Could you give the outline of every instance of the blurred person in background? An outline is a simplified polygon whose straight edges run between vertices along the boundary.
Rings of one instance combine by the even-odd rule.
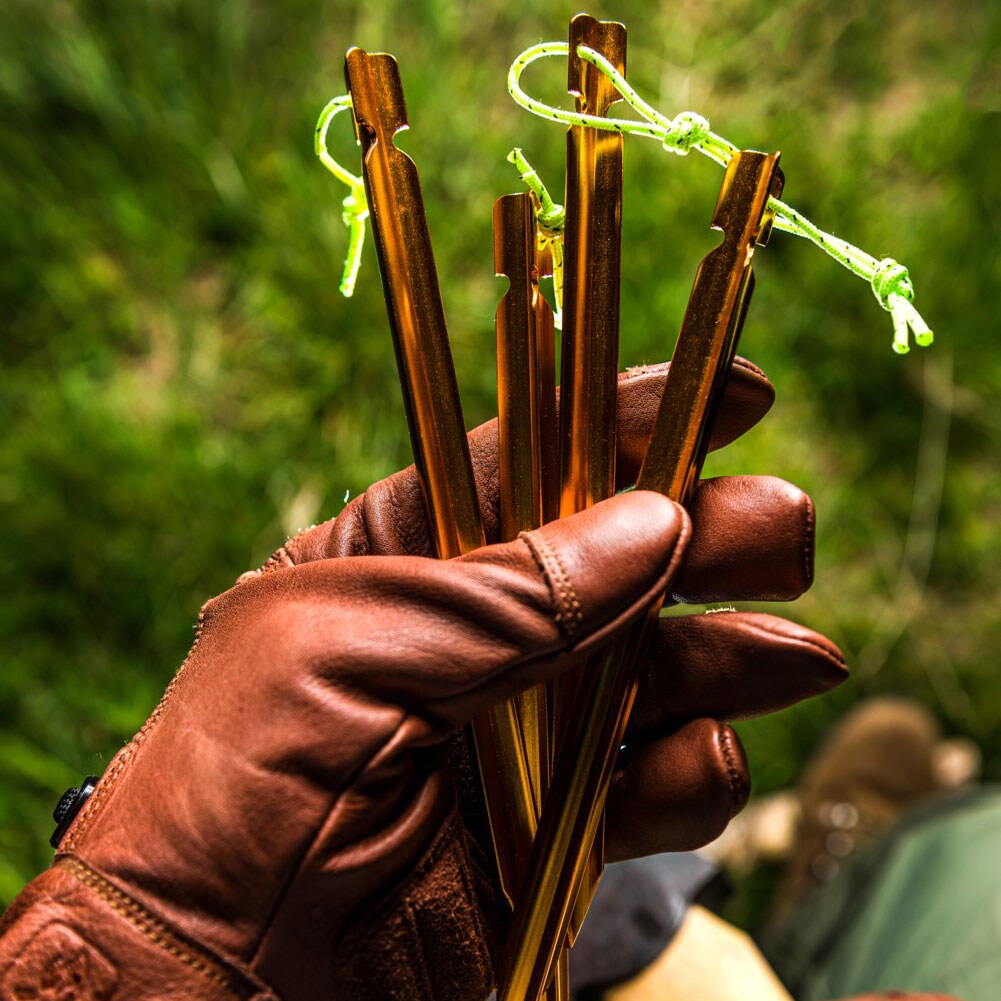
[[[980,756],[969,741],[943,738],[935,720],[924,708],[904,699],[878,698],[862,704],[842,721],[810,762],[796,794],[780,794],[754,804],[717,842],[698,853],[635,860],[609,867],[570,962],[577,1001],[650,1001],[686,997],[717,1001],[735,998],[771,1001],[826,1001],[864,992],[868,996],[940,998],[946,996],[978,1001],[996,998],[999,970],[1001,874],[996,858],[1001,841],[1001,791],[975,783]],[[785,861],[785,875],[769,920],[755,942],[717,916],[727,897],[727,875],[779,857]]]

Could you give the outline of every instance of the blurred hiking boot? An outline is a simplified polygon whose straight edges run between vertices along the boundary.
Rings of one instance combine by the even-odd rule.
[[[931,795],[972,782],[979,774],[980,756],[972,741],[942,739],[937,722],[925,708],[902,698],[882,697],[869,700],[850,712],[836,727],[809,764],[799,789],[800,816],[788,867],[776,897],[775,912],[781,915],[811,890],[833,878],[854,851],[891,827],[905,810]]]

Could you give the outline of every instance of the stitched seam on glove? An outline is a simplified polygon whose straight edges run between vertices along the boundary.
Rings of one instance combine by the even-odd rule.
[[[258,574],[268,573],[277,570],[295,566],[295,562],[286,548],[295,541],[296,536],[289,540],[268,558],[257,573]]]
[[[574,639],[583,620],[582,606],[572,582],[561,560],[543,535],[532,532],[519,533],[519,539],[524,542],[532,553],[539,568],[547,580],[557,610],[554,616],[555,621],[561,626],[569,639]]]
[[[486,969],[493,969],[493,960],[487,945],[488,937],[487,930],[484,926],[480,912],[477,908],[472,907],[472,916],[476,922],[476,951],[480,961]],[[472,869],[472,859],[467,857],[466,864],[461,868],[460,875],[469,901],[477,901],[479,895]],[[467,853],[468,851],[468,833],[457,818],[455,822],[460,838],[467,839]]]
[[[93,891],[151,942],[203,976],[231,990],[235,990],[232,975],[207,955],[197,953],[189,947],[185,947],[170,929],[141,905],[97,873],[75,858],[62,858],[55,864]]]
[[[410,959],[410,971],[414,981],[412,985],[418,991],[415,1000],[434,1001],[434,995],[430,970],[420,943],[419,928],[416,912],[410,901],[404,900],[403,905],[402,921],[408,932],[406,939],[407,944],[406,949]]]
[[[658,374],[668,371],[670,366],[670,362],[658,362],[658,363],[629,366],[617,376],[619,384],[631,381],[650,374]],[[767,379],[766,373],[760,368],[748,360],[738,356],[734,360],[731,367],[741,369],[751,374]]]
[[[827,662],[843,670],[847,668],[843,658],[838,656],[820,643],[805,636],[790,636],[782,630],[769,628],[767,624],[760,622],[756,622],[750,627],[751,631],[760,633],[766,636],[775,636],[785,641],[801,645],[809,648],[820,654]]]
[[[814,576],[815,529],[815,511],[813,503],[809,496],[804,495],[804,570],[805,576],[804,585],[807,589],[811,586]]]
[[[727,728],[723,728],[721,735],[721,745],[726,766],[732,801],[737,802],[743,798],[745,784],[742,780],[741,775],[735,763],[735,750],[733,744],[732,732]]]
[[[195,636],[186,658],[165,690],[159,702],[145,723],[129,743],[117,756],[112,766],[100,780],[94,792],[63,839],[60,849],[65,852],[74,849],[101,806],[112,792],[118,777],[161,717],[198,645],[205,627],[208,603],[201,608],[195,627]]]

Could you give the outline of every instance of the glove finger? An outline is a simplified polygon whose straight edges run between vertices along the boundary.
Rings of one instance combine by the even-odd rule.
[[[715,839],[746,803],[751,787],[745,754],[736,733],[728,726],[709,718],[691,721],[675,733],[639,747],[625,755],[624,765],[614,778],[606,805],[605,858],[616,861],[664,852],[693,850]]]
[[[634,484],[643,460],[653,424],[659,410],[665,379],[670,367],[670,362],[630,369],[619,375],[617,434],[617,483],[619,490]],[[724,391],[724,397],[711,435],[710,450],[717,450],[732,442],[758,423],[772,407],[775,395],[774,388],[763,371],[744,359],[735,358]]]
[[[288,566],[320,559],[356,555],[433,555],[422,493],[413,465],[376,484],[346,507],[337,518],[301,533],[276,552],[264,566]],[[618,447],[617,473],[620,490],[634,483],[659,404],[669,363],[630,370],[619,375],[617,435]],[[775,391],[762,371],[743,359],[734,361],[711,442],[712,449],[723,447],[758,422],[771,407]],[[499,485],[496,419],[474,429],[468,436],[477,490],[488,543],[499,540]]]
[[[812,500],[802,490],[778,478],[767,476],[735,476],[702,481],[688,506],[693,525],[693,538],[672,588],[672,597],[678,602],[690,604],[740,600],[785,601],[796,599],[810,587],[814,573],[815,517]]]
[[[776,616],[746,612],[722,612],[710,614],[660,618],[649,661],[644,671],[626,738],[639,741],[674,729],[688,720],[704,717],[733,721],[769,713],[830,690],[849,677],[842,653],[831,641],[810,629]]]

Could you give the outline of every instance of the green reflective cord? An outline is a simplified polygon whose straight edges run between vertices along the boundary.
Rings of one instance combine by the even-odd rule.
[[[349,193],[342,202],[342,220],[349,230],[349,243],[339,289],[346,298],[353,295],[360,264],[365,235],[365,223],[369,214],[363,179],[346,170],[330,155],[326,147],[326,137],[330,124],[336,116],[352,107],[350,95],[343,95],[334,98],[326,105],[321,113],[314,132],[314,151],[321,162],[335,177],[349,188]]]
[[[550,106],[532,97],[521,88],[520,78],[527,66],[544,57],[568,57],[569,48],[566,42],[547,42],[530,47],[518,56],[508,71],[508,91],[522,108],[544,119],[568,126],[583,126],[654,139],[673,154],[686,155],[693,148],[724,167],[739,148],[711,131],[707,119],[689,110],[669,119],[648,104],[603,55],[585,46],[578,46],[578,56],[598,68],[644,121],[594,116]],[[933,332],[913,305],[914,291],[907,269],[892,258],[878,259],[842,239],[824,231],[786,203],[773,197],[768,204],[775,213],[774,228],[809,240],[849,270],[868,282],[879,304],[892,315],[894,351],[903,355],[909,351],[910,331],[920,347],[933,342]],[[326,134],[333,118],[352,107],[350,96],[342,95],[329,102],[321,114],[315,130],[314,151],[325,167],[350,189],[343,203],[343,220],[351,234],[339,291],[351,297],[361,261],[368,209],[363,181],[336,162],[326,148]],[[564,207],[556,203],[519,148],[507,156],[534,197],[541,249],[549,249],[552,254],[557,329],[562,323]]]
[[[518,169],[520,178],[526,185],[533,196],[537,226],[537,243],[540,250],[549,250],[552,256],[554,296],[555,300],[554,325],[557,330],[562,329],[563,273],[563,234],[565,214],[563,206],[555,203],[538,174],[528,162],[520,148],[514,148],[506,158]]]
[[[601,117],[553,107],[533,98],[521,88],[520,76],[531,63],[545,57],[568,57],[569,48],[566,42],[549,42],[532,46],[517,57],[509,70],[508,89],[515,102],[537,116],[569,126],[584,126],[657,140],[670,152],[684,156],[693,148],[725,167],[738,148],[711,131],[708,120],[693,112],[683,112],[672,119],[661,114],[644,101],[610,62],[599,53],[585,46],[578,46],[577,55],[598,68],[614,85],[622,97],[645,121]],[[878,302],[891,314],[893,326],[893,350],[902,354],[909,350],[909,329],[918,345],[927,346],[933,342],[933,333],[913,305],[914,291],[906,268],[891,258],[877,259],[846,241],[823,231],[786,203],[772,197],[768,205],[775,213],[774,228],[805,238],[857,275],[868,281]],[[543,184],[519,150],[517,165],[523,179],[535,193],[534,183]],[[547,225],[555,231],[563,222],[550,212]]]

